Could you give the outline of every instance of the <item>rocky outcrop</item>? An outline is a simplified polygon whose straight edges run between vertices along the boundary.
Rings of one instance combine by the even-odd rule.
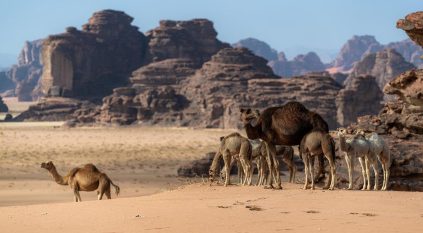
[[[189,59],[201,66],[205,62],[209,60],[211,56],[218,52],[221,48],[229,47],[229,44],[223,43],[216,38],[217,34],[215,30],[212,22],[206,19],[194,19],[187,21],[180,21],[164,20],[160,21],[159,27],[149,31],[146,34],[149,40],[146,63],[155,62],[171,58],[184,58]]]
[[[303,75],[310,72],[318,72],[323,71],[327,68],[321,61],[317,54],[313,52],[310,52],[304,55],[299,55],[291,61],[287,60],[283,53],[279,56],[280,59],[269,62],[269,65],[277,75],[284,77],[289,77]]]
[[[423,46],[423,11],[419,11],[417,12],[411,13],[406,16],[405,19],[401,19],[397,21],[397,28],[403,29],[407,34],[410,38],[412,40],[416,43],[421,46]]]
[[[417,67],[419,68],[423,68],[423,48],[422,48],[409,39],[408,39],[398,42],[392,42],[385,46],[385,48],[389,48],[393,49],[403,56],[405,60],[413,64]]]
[[[0,97],[0,112],[8,112],[9,111],[8,107],[3,101],[2,97]]]
[[[276,50],[272,48],[266,43],[257,39],[253,38],[246,38],[235,43],[231,46],[238,48],[242,47],[247,48],[253,52],[256,55],[266,59],[267,61],[278,60],[278,54]]]
[[[377,82],[380,89],[383,89],[385,85],[396,77],[403,72],[415,68],[414,65],[404,60],[404,59],[399,53],[392,49],[385,49],[381,51],[376,53],[371,53],[367,55],[359,62],[355,64],[350,74],[344,83],[346,87],[352,82],[354,78],[362,76],[370,75],[376,78],[376,82]]]
[[[302,103],[310,110],[319,113],[328,123],[330,128],[334,130],[338,125],[336,117],[336,105],[335,100],[338,93],[341,88],[330,76],[328,73],[312,73],[307,75],[295,77],[288,79],[256,79],[248,81],[248,86],[249,102],[246,104],[255,108],[263,109],[272,106],[282,105],[289,101],[297,101]]]
[[[41,55],[43,40],[36,40],[31,42],[26,42],[18,57],[18,64],[13,66],[8,72],[11,79],[15,84],[16,86],[14,93],[18,98],[19,101],[29,101],[36,100],[41,94],[34,90],[38,83],[42,73],[42,66]]]
[[[187,97],[190,102],[190,107],[184,111],[185,118],[183,124],[201,127],[226,128],[235,128],[239,126],[239,106],[249,103],[248,96],[248,80],[268,78],[279,79],[273,73],[270,67],[266,65],[267,61],[263,58],[256,56],[249,50],[245,48],[227,48],[221,50],[215,55],[198,70],[195,75],[189,78],[183,85],[181,93]]]
[[[378,114],[382,107],[381,101],[383,100],[383,94],[378,85],[374,77],[370,76],[360,76],[355,78],[351,82],[346,88],[341,90],[336,98],[337,118],[337,122],[342,126],[346,126],[351,124],[355,122],[359,116],[370,115]]]
[[[370,53],[374,53],[384,48],[373,36],[367,35],[362,36],[354,36],[350,39],[342,46],[341,50],[337,56],[333,63],[333,67],[338,67],[340,71],[346,71],[350,70],[353,66],[355,62],[360,61],[363,57],[365,55]]]
[[[28,110],[23,112],[14,118],[13,121],[63,121],[68,120],[72,118],[72,114],[78,109],[80,109],[83,104],[81,101],[74,99],[58,97],[53,98],[41,98],[37,104],[30,106]]]
[[[113,88],[126,85],[129,77],[132,71],[141,66],[146,50],[146,46],[147,40],[143,34],[139,32],[137,27],[131,25],[133,18],[127,15],[123,12],[111,10],[105,10],[94,13],[87,24],[83,25],[82,30],[79,30],[73,27],[68,27],[65,33],[57,35],[49,36],[44,42],[42,59],[44,64],[42,77],[37,90],[45,95],[54,96],[71,96],[81,98],[88,98],[101,97],[111,93]],[[51,92],[52,87],[58,91]]]

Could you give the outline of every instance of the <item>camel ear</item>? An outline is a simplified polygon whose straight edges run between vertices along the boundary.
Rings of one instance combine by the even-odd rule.
[[[260,116],[260,112],[257,108],[255,111],[255,112],[257,116]]]
[[[220,141],[223,141],[224,137],[222,137],[224,136],[220,137]]]
[[[240,108],[240,112],[243,113],[246,111],[244,108]]]
[[[251,112],[251,109],[247,109],[246,112],[248,114],[252,113]]]

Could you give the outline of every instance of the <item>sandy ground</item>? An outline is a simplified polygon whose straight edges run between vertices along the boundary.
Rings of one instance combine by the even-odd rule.
[[[351,191],[339,190],[331,191],[313,190],[300,190],[300,185],[284,185],[284,190],[267,190],[260,187],[248,187],[232,186],[228,187],[216,186],[211,187],[205,184],[194,184],[173,190],[149,196],[116,199],[101,201],[90,201],[79,203],[70,203],[48,204],[0,208],[0,222],[2,232],[36,232],[50,233],[57,232],[220,232],[373,232],[420,232],[423,227],[423,197],[422,193],[392,192]]]
[[[56,185],[46,170],[40,168],[40,163],[50,160],[54,162],[60,174],[65,175],[73,166],[80,166],[87,163],[93,163],[102,171],[107,173],[112,180],[120,186],[122,191],[121,197],[129,197],[147,195],[175,188],[183,184],[191,183],[202,179],[188,179],[177,177],[177,168],[182,164],[200,158],[207,152],[214,151],[218,146],[220,136],[225,135],[234,130],[209,130],[201,129],[144,127],[112,128],[78,128],[68,129],[60,127],[61,123],[39,122],[35,123],[0,123],[0,206],[21,205],[51,202],[73,202],[73,194],[69,187]],[[97,195],[93,192],[81,194],[83,200],[95,200]]]

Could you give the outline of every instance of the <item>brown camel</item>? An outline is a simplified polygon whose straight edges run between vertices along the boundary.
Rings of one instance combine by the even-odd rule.
[[[309,132],[313,130],[319,130],[327,133],[329,132],[328,125],[319,114],[312,112],[307,109],[299,102],[288,102],[287,104],[277,107],[271,107],[266,109],[261,113],[257,110],[245,109],[241,109],[241,119],[249,139],[255,139],[259,138],[267,142],[269,149],[268,164],[272,171],[271,173],[274,183],[276,183],[276,188],[281,189],[281,183],[279,171],[279,163],[276,158],[276,145],[283,145],[288,146],[299,145],[303,137]],[[319,156],[319,161],[320,167],[318,177],[322,174],[324,175],[324,167],[323,156]],[[272,182],[269,186],[273,187]]]
[[[335,185],[336,176],[335,169],[336,171],[335,162],[335,143],[331,136],[327,133],[320,131],[312,131],[304,136],[301,142],[300,147],[300,156],[303,160],[305,169],[305,180],[304,189],[307,189],[308,183],[308,178],[310,173],[311,177],[311,189],[314,189],[314,156],[319,155],[323,153],[329,162],[330,170],[328,184],[330,190],[333,190]]]
[[[79,191],[93,191],[97,190],[98,200],[101,200],[104,194],[105,194],[108,199],[111,199],[110,185],[114,186],[116,195],[119,195],[120,190],[119,186],[115,185],[111,180],[106,174],[101,172],[92,164],[87,164],[80,168],[78,167],[71,170],[64,177],[59,174],[54,166],[53,162],[49,161],[49,162],[41,164],[41,168],[46,169],[51,174],[55,181],[57,183],[61,185],[69,185],[73,190],[76,202],[82,202]]]

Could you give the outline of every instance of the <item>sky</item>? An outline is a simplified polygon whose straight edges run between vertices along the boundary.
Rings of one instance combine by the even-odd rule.
[[[213,21],[220,40],[231,43],[249,37],[253,37],[264,41],[277,50],[286,52],[289,57],[313,50],[325,59],[336,54],[345,42],[354,35],[374,35],[379,42],[384,43],[406,39],[406,34],[401,30],[395,28],[396,21],[411,12],[423,10],[423,0],[70,0],[66,1],[52,0],[0,0],[0,67],[7,66],[14,62],[25,41],[43,38],[49,35],[64,32],[67,26],[74,26],[79,28],[86,23],[93,12],[105,9],[113,9],[123,11],[134,18],[133,24],[139,27],[140,31],[145,32],[157,26],[160,19],[185,20],[196,18],[207,18]]]

